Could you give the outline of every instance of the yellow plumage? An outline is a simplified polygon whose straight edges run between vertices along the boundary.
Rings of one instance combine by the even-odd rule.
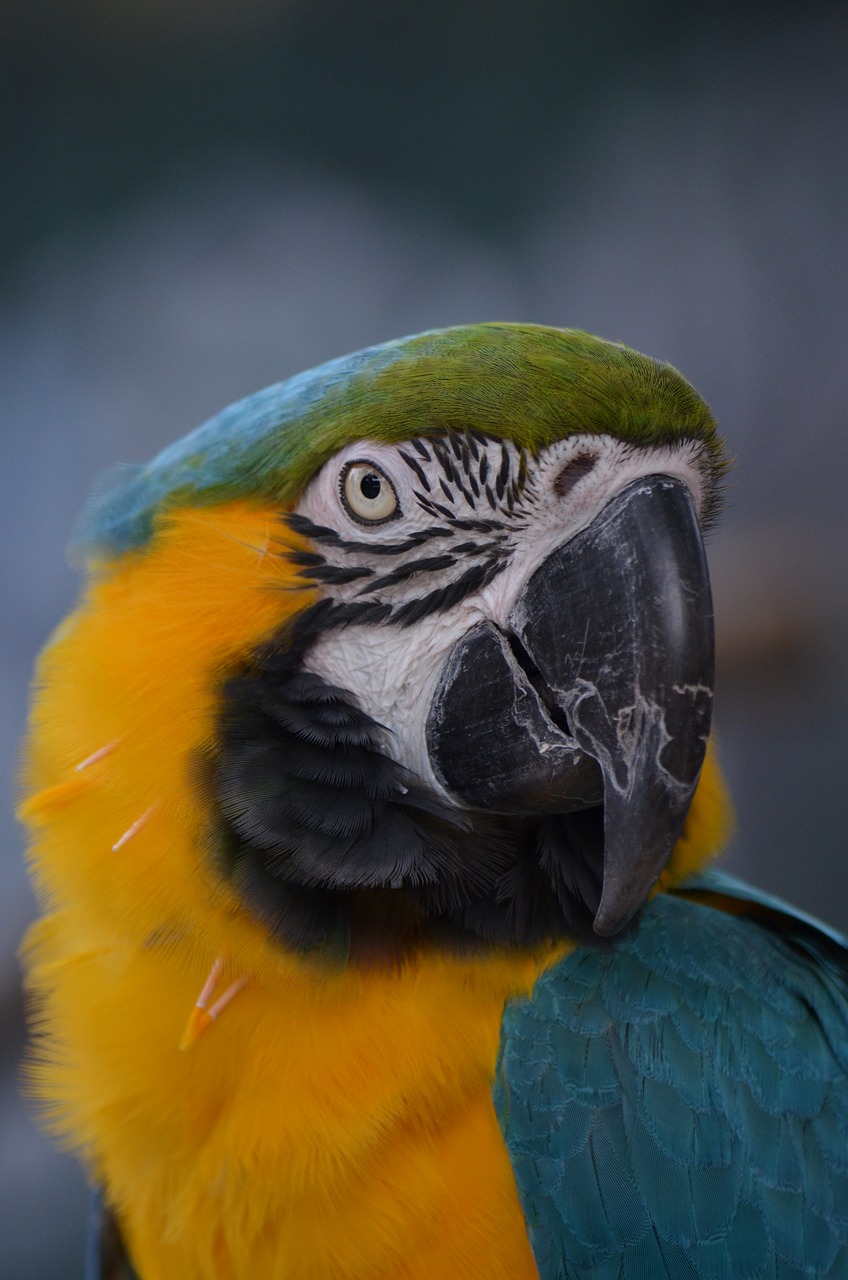
[[[246,913],[235,893],[206,863],[205,815],[193,783],[198,753],[212,741],[215,690],[230,667],[313,598],[284,555],[299,544],[273,508],[236,503],[224,507],[182,510],[162,524],[149,547],[99,567],[79,609],[56,633],[38,668],[23,811],[32,833],[32,867],[48,914],[29,932],[25,958],[43,1032],[30,1078],[52,1128],[79,1150],[116,1211],[135,1265],[144,1280],[358,1277],[530,1277],[536,1274],[510,1166],[490,1097],[504,1002],[523,991],[563,949],[495,952],[463,959],[433,954],[392,971],[345,968],[289,955]],[[694,868],[719,845],[727,822],[723,792],[710,757],[666,882]],[[207,1006],[238,982],[216,1022],[191,1012],[210,971],[217,980]]]

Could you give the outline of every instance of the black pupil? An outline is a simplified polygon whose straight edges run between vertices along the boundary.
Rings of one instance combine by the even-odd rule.
[[[360,482],[360,490],[362,494],[366,499],[373,500],[380,496],[381,488],[381,480],[375,473],[367,473],[362,478]]]

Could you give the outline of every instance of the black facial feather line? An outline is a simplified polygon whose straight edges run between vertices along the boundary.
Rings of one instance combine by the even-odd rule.
[[[285,522],[292,531],[308,538],[314,542],[347,552],[355,552],[381,556],[397,556],[416,549],[423,543],[435,538],[449,538],[453,536],[453,530],[442,526],[413,532],[403,541],[389,544],[372,541],[344,540],[337,531],[317,525],[308,518],[296,512],[290,512],[284,518]],[[299,553],[287,553],[290,557]]]

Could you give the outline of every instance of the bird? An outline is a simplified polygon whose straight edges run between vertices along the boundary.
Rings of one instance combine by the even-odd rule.
[[[22,948],[32,1032],[26,1083],[46,1127],[79,1155],[95,1192],[86,1276],[179,1280],[532,1280],[787,1280],[848,1276],[848,942],[835,931],[713,866],[733,824],[712,735],[714,617],[703,538],[721,511],[729,454],[708,405],[674,367],[576,329],[489,322],[424,332],[335,359],[237,402],[142,467],[123,467],[98,488],[74,536],[85,588],[38,661],[21,781],[30,866],[42,910]]]

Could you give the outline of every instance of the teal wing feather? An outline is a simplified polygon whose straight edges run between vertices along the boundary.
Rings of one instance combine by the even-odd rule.
[[[494,1097],[542,1280],[679,1280],[790,1280],[848,1276],[848,942],[728,877],[706,875],[674,895],[659,895],[646,906],[638,926],[608,947],[581,947],[541,977],[529,999],[514,1002],[506,1009]],[[753,916],[727,914],[716,906],[722,896]]]

